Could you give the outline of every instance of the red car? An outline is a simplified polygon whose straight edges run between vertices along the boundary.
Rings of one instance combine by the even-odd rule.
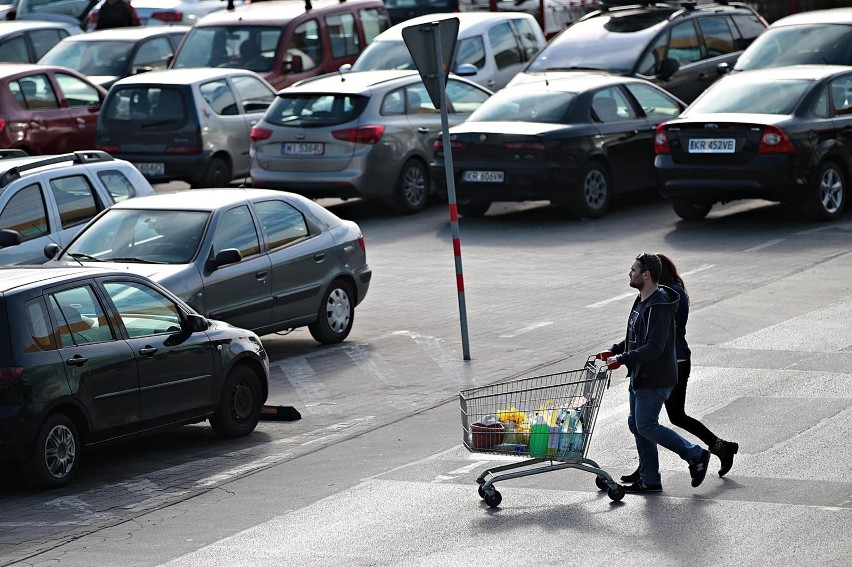
[[[97,118],[106,90],[94,84],[83,75],[70,69],[57,66],[26,64],[0,64],[0,148],[18,148],[32,155],[45,154],[59,154],[94,148]]]

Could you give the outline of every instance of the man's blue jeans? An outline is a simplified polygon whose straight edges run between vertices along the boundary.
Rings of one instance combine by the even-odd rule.
[[[640,477],[645,484],[661,484],[657,444],[674,452],[688,462],[700,458],[703,448],[688,441],[672,430],[659,424],[659,416],[663,404],[674,388],[644,388],[634,389],[631,381],[629,393],[630,412],[628,418],[629,429],[634,435],[640,462]]]

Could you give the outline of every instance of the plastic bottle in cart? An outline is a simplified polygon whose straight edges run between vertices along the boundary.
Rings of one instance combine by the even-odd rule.
[[[548,445],[550,434],[550,426],[547,424],[542,415],[536,414],[534,418],[530,430],[529,449],[531,458],[546,458],[548,451]]]
[[[583,453],[584,441],[583,427],[580,410],[573,409],[567,411],[563,418],[562,425],[562,433],[560,437],[560,441],[559,452],[560,456],[570,458],[581,458]]]

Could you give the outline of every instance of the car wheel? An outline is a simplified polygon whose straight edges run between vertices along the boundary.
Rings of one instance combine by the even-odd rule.
[[[673,200],[672,204],[674,212],[683,220],[699,220],[705,218],[711,209],[712,207],[712,203],[699,202],[693,202],[682,200]]]
[[[404,164],[399,176],[395,190],[393,204],[396,211],[402,214],[409,214],[418,212],[425,207],[428,199],[430,186],[429,173],[423,163],[415,159],[410,159]]]
[[[458,214],[463,217],[472,218],[478,218],[484,216],[492,204],[488,202],[481,203],[477,202],[475,203],[470,203],[458,204],[457,207]]]
[[[841,215],[845,207],[846,179],[843,171],[836,163],[828,161],[822,164],[817,171],[810,190],[802,204],[803,213],[809,220],[833,220]]]
[[[602,216],[607,212],[610,203],[611,191],[608,174],[603,165],[596,162],[591,162],[584,168],[580,178],[580,189],[575,196],[574,204],[572,208],[575,214],[582,217],[595,218]]]
[[[338,279],[333,281],[325,293],[316,319],[308,328],[313,338],[321,344],[335,344],[344,340],[350,333],[354,319],[355,299],[349,285],[342,280]]]
[[[56,488],[66,485],[75,475],[79,465],[81,447],[76,426],[68,416],[60,413],[56,413],[49,416],[42,425],[37,435],[35,443],[27,462],[28,475],[33,483],[46,488]]]
[[[193,185],[194,188],[206,187],[209,188],[215,188],[228,187],[232,178],[231,168],[223,158],[213,158],[210,163],[204,176],[199,185]]]
[[[225,381],[222,390],[219,403],[214,414],[209,420],[214,431],[222,437],[231,438],[245,436],[254,430],[260,418],[263,403],[261,383],[256,373],[246,366],[241,365],[232,369]]]

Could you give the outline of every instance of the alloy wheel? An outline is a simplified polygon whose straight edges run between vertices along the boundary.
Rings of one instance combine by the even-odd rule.
[[[843,180],[839,172],[833,167],[829,167],[824,172],[820,182],[820,200],[826,213],[833,214],[839,210],[843,202],[844,194]]]
[[[599,209],[605,205],[608,191],[606,178],[603,172],[597,168],[593,168],[586,174],[584,182],[584,194],[586,202],[590,209]]]
[[[74,436],[70,429],[64,425],[60,424],[52,428],[45,441],[44,452],[44,458],[47,469],[52,476],[59,479],[63,478],[72,472],[76,456],[76,452],[77,448]]]
[[[406,202],[413,208],[417,208],[425,201],[427,188],[425,175],[422,169],[416,165],[408,168],[405,174],[403,182],[403,195]]]

